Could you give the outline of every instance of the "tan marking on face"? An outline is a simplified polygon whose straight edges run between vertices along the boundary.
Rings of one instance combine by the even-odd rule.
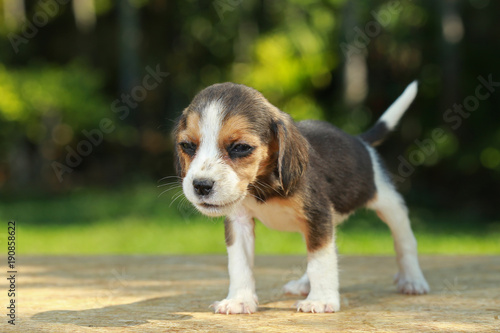
[[[200,129],[199,125],[200,119],[199,113],[195,112],[191,112],[187,111],[186,114],[186,128],[177,134],[176,143],[178,144],[185,141],[187,142],[191,142],[199,146],[200,142]],[[178,150],[180,158],[180,162],[182,170],[182,176],[184,177],[189,167],[190,164],[194,158],[186,154],[179,146]]]
[[[255,181],[256,177],[260,174],[262,168],[268,158],[268,149],[267,145],[262,143],[259,136],[251,132],[249,123],[246,117],[239,115],[230,118],[224,123],[219,134],[219,148],[223,155],[225,160],[232,168],[240,180],[238,186],[240,191],[245,191],[249,184]],[[255,148],[249,156],[233,159],[228,156],[227,147],[234,143],[238,143],[247,144]]]
[[[187,140],[199,143],[200,139],[200,126],[199,128],[200,121],[200,117],[199,113],[195,112],[188,112],[186,116],[186,129],[179,133],[178,140],[178,141]]]

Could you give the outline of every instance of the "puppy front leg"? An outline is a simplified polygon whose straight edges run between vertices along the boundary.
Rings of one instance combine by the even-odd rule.
[[[237,213],[227,217],[225,221],[225,231],[228,256],[228,264],[230,283],[228,296],[223,301],[212,303],[215,313],[228,314],[236,314],[245,313],[250,314],[256,312],[258,301],[255,291],[255,281],[253,275],[254,253],[254,231],[255,221],[243,209]]]
[[[337,255],[335,247],[334,237],[332,236],[323,247],[315,250],[308,250],[308,258],[307,273],[310,283],[310,291],[308,296],[305,300],[297,302],[297,311],[317,313],[332,312],[338,312],[340,309],[339,286]]]

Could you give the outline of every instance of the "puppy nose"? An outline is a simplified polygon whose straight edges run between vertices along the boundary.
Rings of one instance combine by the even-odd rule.
[[[201,196],[205,196],[209,195],[213,187],[214,183],[214,181],[209,179],[197,179],[193,180],[193,186],[195,190],[196,193]]]

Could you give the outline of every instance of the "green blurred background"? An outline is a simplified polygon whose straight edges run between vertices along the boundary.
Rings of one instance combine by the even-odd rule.
[[[224,253],[222,220],[202,217],[185,201],[173,175],[171,129],[177,116],[199,90],[211,84],[226,81],[244,83],[261,91],[271,102],[298,120],[310,118],[324,119],[355,135],[367,129],[414,78],[419,80],[419,95],[394,134],[379,149],[410,207],[421,253],[500,253],[500,216],[498,209],[500,194],[500,2],[488,0],[398,1],[295,0],[291,1],[221,0],[198,1],[126,0],[0,0],[0,217],[5,223],[1,243],[6,242],[7,221],[14,218],[18,224],[18,251],[31,254],[168,253]],[[384,254],[393,252],[389,231],[373,214],[361,211],[339,229],[340,253]],[[272,232],[259,225],[257,232],[258,253],[305,253],[300,235]]]

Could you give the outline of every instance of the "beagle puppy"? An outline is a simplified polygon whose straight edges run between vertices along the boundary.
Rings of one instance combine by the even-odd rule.
[[[254,264],[254,217],[270,228],[285,231],[302,233],[307,246],[308,260],[306,272],[300,279],[286,283],[284,293],[308,296],[296,304],[297,311],[318,313],[339,311],[340,306],[337,258],[335,243],[335,227],[358,208],[365,207],[375,210],[380,218],[390,227],[393,236],[399,271],[396,280],[398,291],[407,294],[425,294],[430,290],[418,264],[416,240],[412,232],[404,200],[396,190],[377,153],[374,149],[395,126],[417,94],[417,82],[412,82],[372,128],[359,136],[352,136],[326,122],[311,120],[295,123],[289,115],[281,111],[256,90],[240,84],[228,83],[215,84],[199,92],[181,115],[174,130],[176,167],[186,198],[202,213],[209,216],[225,216],[225,241],[227,246],[230,283],[228,296],[221,301],[211,304],[217,314],[256,313],[258,301],[252,269]]]

